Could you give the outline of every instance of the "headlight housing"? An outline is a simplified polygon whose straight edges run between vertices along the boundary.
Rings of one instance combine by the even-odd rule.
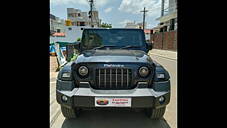
[[[62,73],[62,78],[69,78],[71,74],[70,72],[66,72]]]
[[[78,69],[78,71],[79,75],[84,76],[88,75],[88,68],[85,66],[80,66]]]
[[[139,70],[139,75],[142,77],[147,77],[149,75],[150,71],[148,67],[142,66],[144,67],[140,67]]]

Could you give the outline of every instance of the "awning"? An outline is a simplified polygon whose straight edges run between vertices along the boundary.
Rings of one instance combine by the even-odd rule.
[[[53,36],[60,36],[64,37],[65,35],[65,33],[54,33]]]
[[[151,29],[146,29],[145,28],[144,33],[151,33]]]
[[[165,26],[168,26],[165,24],[161,25],[159,25],[156,27],[152,29],[159,29]]]

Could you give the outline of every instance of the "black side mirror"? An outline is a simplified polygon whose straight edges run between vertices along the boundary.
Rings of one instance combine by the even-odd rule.
[[[147,48],[148,50],[152,50],[153,46],[152,43],[145,43],[147,44]]]
[[[74,43],[74,48],[80,52],[80,43],[81,45],[80,41],[77,41],[75,45]]]

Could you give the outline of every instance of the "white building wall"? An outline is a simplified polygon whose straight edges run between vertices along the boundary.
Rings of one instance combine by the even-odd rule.
[[[150,40],[150,33],[145,33],[145,38],[146,40]]]
[[[65,32],[64,28],[65,26],[65,21],[64,20],[59,18],[60,17],[55,17],[55,19],[50,19],[50,30],[53,31],[57,32],[57,29],[60,29],[60,32]]]
[[[172,13],[176,11],[176,0],[169,0],[169,11],[167,12]]]
[[[89,19],[88,14],[88,12],[82,12],[81,10],[72,8],[67,8],[67,18],[71,20],[73,23],[80,22],[85,22],[85,26],[89,26],[91,25],[90,21],[91,23],[91,19]],[[93,24],[95,27],[99,27],[97,26],[101,23],[100,22],[98,15],[98,11],[93,11]],[[76,16],[69,16],[70,13],[76,13]],[[73,26],[75,26],[78,24],[73,24]],[[80,16],[78,16],[78,13],[80,13]]]
[[[58,42],[56,41],[63,42],[72,42],[70,43],[77,41],[77,39],[82,37],[82,32],[84,31],[80,29],[83,28],[91,28],[88,26],[65,26],[65,37],[50,37],[50,42]],[[71,30],[68,29],[71,28]]]

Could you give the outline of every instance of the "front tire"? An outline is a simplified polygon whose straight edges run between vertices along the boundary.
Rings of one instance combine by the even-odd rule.
[[[148,117],[152,119],[161,119],[163,116],[165,112],[166,108],[167,107],[164,107],[156,109],[148,108],[146,109],[145,112]]]
[[[66,107],[62,106],[61,106],[61,110],[64,117],[68,119],[70,119],[77,118],[79,115],[79,110],[78,110],[71,108],[73,109],[69,108]]]

